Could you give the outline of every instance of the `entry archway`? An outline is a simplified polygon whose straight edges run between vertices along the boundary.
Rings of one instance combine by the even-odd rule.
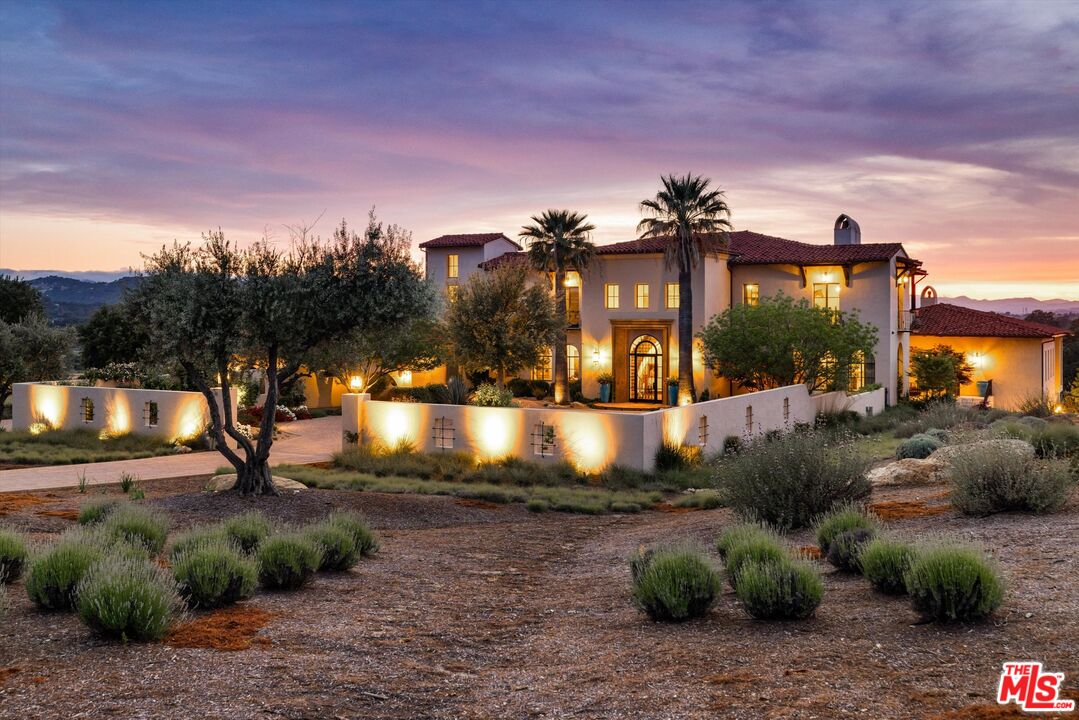
[[[662,387],[663,383],[662,370],[663,366],[662,347],[659,340],[651,335],[646,334],[638,337],[631,344],[629,354],[629,371],[630,387],[629,400],[634,401],[661,402],[662,398]]]

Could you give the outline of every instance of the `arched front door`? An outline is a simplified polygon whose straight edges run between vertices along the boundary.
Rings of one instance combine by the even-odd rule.
[[[629,400],[636,401],[660,402],[662,398],[662,352],[660,342],[652,335],[642,335],[635,339],[630,346],[629,359]]]

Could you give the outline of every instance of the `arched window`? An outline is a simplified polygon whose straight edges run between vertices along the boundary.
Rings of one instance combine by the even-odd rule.
[[[634,340],[630,348],[629,358],[630,362],[629,372],[630,378],[630,400],[658,402],[662,399],[661,387],[663,378],[662,357],[661,345],[656,338],[650,335],[643,335]]]
[[[580,352],[575,345],[567,345],[566,350],[568,379],[572,381],[580,378],[580,372],[581,368],[580,361]]]

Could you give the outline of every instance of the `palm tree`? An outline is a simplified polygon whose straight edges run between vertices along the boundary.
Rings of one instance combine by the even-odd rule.
[[[530,265],[536,270],[554,275],[555,304],[563,320],[562,329],[552,351],[552,365],[554,376],[554,397],[556,403],[565,404],[567,399],[568,372],[566,358],[566,316],[565,283],[567,269],[574,269],[581,273],[586,269],[594,255],[595,247],[589,238],[595,226],[587,222],[587,215],[571,211],[548,209],[538,216],[530,217],[534,224],[523,227],[518,236],[529,241],[528,257]]]
[[[641,220],[637,228],[640,238],[670,238],[665,254],[667,268],[677,267],[679,274],[679,302],[678,325],[679,358],[678,379],[678,405],[686,405],[695,401],[692,355],[693,329],[692,304],[692,272],[710,243],[719,235],[722,242],[726,243],[726,231],[731,230],[730,213],[722,190],[710,189],[711,179],[687,174],[680,178],[672,175],[661,178],[663,187],[653,199],[646,199],[640,203],[641,212],[650,215]]]

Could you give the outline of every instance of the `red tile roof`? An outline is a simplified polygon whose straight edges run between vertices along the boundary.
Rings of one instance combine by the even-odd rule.
[[[821,245],[804,243],[766,235],[750,231],[729,232],[726,246],[718,235],[713,235],[706,240],[709,251],[730,253],[732,264],[759,264],[840,265],[848,263],[886,261],[898,254],[906,256],[902,245],[898,243],[886,243],[847,245]],[[611,255],[663,253],[670,241],[665,238],[651,238],[642,240],[633,240],[597,247],[597,255]]]
[[[479,263],[478,267],[484,270],[490,270],[510,264],[527,263],[528,252],[520,251],[518,252],[508,252],[486,261]]]
[[[420,249],[435,248],[476,247],[481,247],[490,242],[501,239],[508,241],[520,250],[521,246],[501,233],[473,233],[471,234],[458,234],[444,235],[424,242],[419,245]]]
[[[992,312],[973,309],[945,303],[940,303],[920,308],[916,312],[912,330],[914,335],[937,336],[1005,337],[1047,338],[1070,334],[1066,329],[1023,320]]]

